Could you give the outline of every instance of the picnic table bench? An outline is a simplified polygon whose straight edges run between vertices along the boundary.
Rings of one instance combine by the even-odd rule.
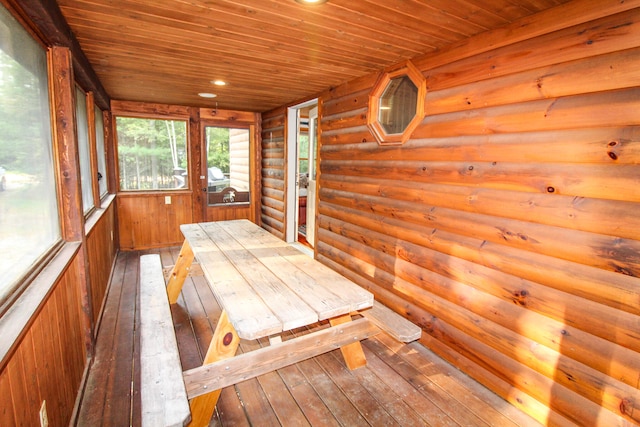
[[[143,425],[184,425],[190,420],[192,425],[208,425],[222,388],[339,348],[349,369],[355,369],[367,364],[360,341],[379,332],[381,327],[391,324],[396,337],[406,341],[418,339],[421,329],[375,302],[372,294],[249,221],[236,220],[182,225],[181,230],[185,238],[179,257],[168,278],[166,289],[158,255],[141,256],[141,364]],[[176,302],[194,259],[198,262],[222,310],[211,342],[201,367],[182,372],[168,304]],[[268,337],[272,345],[247,353],[235,355],[241,339],[251,340]],[[329,327],[286,340],[281,338],[285,332],[327,320]]]

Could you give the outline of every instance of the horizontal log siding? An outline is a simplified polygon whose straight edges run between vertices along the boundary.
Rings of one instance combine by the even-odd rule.
[[[424,327],[424,344],[545,424],[613,425],[640,424],[640,115],[640,9],[619,2],[583,2],[585,23],[576,18],[576,4],[561,5],[555,13],[542,13],[534,24],[486,34],[445,51],[415,61],[427,79],[426,118],[403,146],[379,147],[366,127],[368,97],[377,76],[368,76],[333,89],[322,96],[318,255],[319,259],[376,294],[377,299]],[[283,176],[282,112],[263,132],[263,178],[263,217],[281,227]],[[569,22],[562,13],[573,10]]]
[[[285,147],[285,124],[286,108],[280,108],[262,116],[262,129],[261,138],[262,148],[261,152],[262,156],[261,175],[262,180],[261,207],[261,218],[262,226],[275,235],[284,239],[286,226],[285,215],[286,186],[285,181],[286,174],[285,167],[286,152]]]

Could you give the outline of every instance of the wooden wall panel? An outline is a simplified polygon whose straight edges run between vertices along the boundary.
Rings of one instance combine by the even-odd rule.
[[[79,285],[80,257],[76,256],[57,283],[17,345],[0,373],[0,425],[20,425],[31,426],[40,425],[39,412],[42,402],[46,402],[49,425],[68,425],[71,419],[74,406],[88,359],[85,350],[83,338],[82,306]]]
[[[286,158],[285,143],[286,137],[285,124],[286,108],[281,108],[262,116],[262,148],[261,152],[262,162],[261,173],[262,183],[261,218],[262,226],[277,236],[284,239],[286,224],[285,218],[286,182],[286,173],[285,164]]]
[[[640,215],[640,66],[640,9],[621,8],[617,2],[598,3],[584,0],[474,38],[415,62],[427,79],[426,116],[409,141],[402,146],[380,147],[366,128],[368,96],[377,76],[367,76],[322,94],[319,212],[317,258],[376,294],[376,298],[424,327],[423,343],[544,424],[617,425],[640,424]],[[281,224],[280,159],[266,126],[263,135],[263,217],[275,225]],[[564,10],[572,10],[571,19],[565,19]]]
[[[87,257],[89,265],[89,277],[91,289],[91,301],[93,317],[93,324],[97,325],[110,277],[117,250],[115,239],[115,217],[116,213],[115,202],[108,205],[105,212],[103,212],[100,219],[95,226],[91,229],[86,238],[87,252]],[[95,328],[94,334],[98,331]]]
[[[119,193],[117,197],[117,212],[119,228],[119,239],[120,249],[125,250],[144,249],[180,245],[184,239],[179,228],[180,224],[193,223],[191,192],[169,192],[141,193],[131,192],[129,193]],[[168,205],[166,198],[171,198]]]

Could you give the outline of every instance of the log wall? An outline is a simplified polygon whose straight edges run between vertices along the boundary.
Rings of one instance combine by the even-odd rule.
[[[427,79],[426,116],[408,142],[401,146],[379,147],[366,127],[368,98],[377,76],[368,76],[333,89],[321,96],[321,140],[317,258],[376,294],[376,298],[422,326],[424,344],[544,424],[617,425],[640,424],[640,114],[640,11],[638,2],[582,1],[568,4],[413,61]],[[263,225],[278,236],[284,234],[284,112],[280,109],[263,115]]]
[[[261,150],[262,159],[261,170],[262,185],[261,198],[261,226],[280,238],[285,239],[286,222],[285,218],[286,170],[285,166],[286,152],[285,147],[286,133],[285,128],[286,108],[280,108],[263,115],[262,119]]]

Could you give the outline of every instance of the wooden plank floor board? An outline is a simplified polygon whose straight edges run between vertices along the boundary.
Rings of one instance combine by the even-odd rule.
[[[473,381],[418,343],[401,344],[384,333],[364,341],[364,349],[368,363],[366,367],[353,371],[348,370],[338,350],[223,389],[210,425],[215,427],[240,426],[427,426],[534,426],[538,424],[497,396]],[[140,426],[139,353],[139,338],[135,333],[139,319],[137,271],[139,256],[145,253],[159,253],[164,266],[173,265],[179,252],[179,247],[151,251],[122,252],[118,256],[97,339],[96,356],[90,371],[78,417],[77,426]],[[186,279],[182,294],[172,310],[184,370],[200,365],[221,311],[203,276],[195,274]],[[249,351],[268,344],[268,339],[257,341],[242,341],[240,351]],[[307,329],[315,330],[327,327],[325,321]],[[291,334],[307,332],[301,329]]]
[[[358,369],[351,372],[366,390],[374,397],[378,404],[382,407],[396,420],[399,425],[407,427],[417,427],[424,426],[425,422],[402,398],[396,391],[386,384],[370,369]],[[332,352],[331,355],[337,363],[344,365],[344,362],[337,352]],[[368,361],[376,356],[367,354]]]
[[[454,427],[459,425],[446,412],[438,407],[406,378],[399,377],[396,371],[368,347],[366,341],[364,346],[369,368],[389,387],[390,387],[401,397],[403,401],[413,409],[423,421],[425,425],[437,426]]]
[[[460,425],[488,426],[483,420],[439,388],[425,375],[397,354],[392,351],[378,340],[372,340],[366,344],[399,374],[405,378],[409,378],[409,382],[420,391],[428,398],[439,408],[444,411],[448,411],[448,416]]]
[[[136,338],[135,327],[137,303],[139,256],[129,258],[125,268],[122,290],[117,321],[113,330],[114,338],[111,357],[112,373],[108,376],[106,385],[107,395],[105,402],[105,412],[102,420],[104,426],[127,425],[131,423],[132,405],[132,388],[133,364],[137,363],[134,359],[134,342]],[[110,396],[119,396],[118,400],[111,399]]]
[[[448,363],[444,362],[423,346],[408,345],[402,345],[388,336],[381,336],[379,341],[402,357],[410,363],[444,391],[460,402],[464,406],[483,419],[486,423],[496,427],[513,427],[527,421],[521,412],[484,387],[466,387],[465,384],[469,379],[465,374],[451,367]],[[511,409],[503,414],[499,409]]]
[[[109,399],[107,385],[110,375],[116,375],[112,367],[113,355],[113,350],[116,344],[116,336],[113,332],[116,330],[121,307],[122,292],[127,288],[124,283],[126,267],[129,261],[137,258],[137,254],[126,252],[120,254],[114,271],[100,323],[100,328],[97,335],[94,360],[85,386],[83,400],[79,410],[78,421],[78,426],[102,426],[104,418],[109,416],[105,408]],[[122,398],[118,405],[120,410],[128,412],[130,403]]]
[[[311,425],[319,425],[331,427],[340,425],[334,416],[313,387],[308,381],[297,365],[293,365],[279,370],[278,373],[289,391],[305,415],[306,418]]]
[[[280,424],[290,423],[294,425],[302,427],[310,425],[303,412],[296,402],[286,385],[276,371],[260,376],[257,379],[260,386],[264,392]],[[242,351],[245,352],[256,350],[262,347],[261,342],[257,341],[250,341],[241,344]],[[263,344],[269,345],[268,341]]]

